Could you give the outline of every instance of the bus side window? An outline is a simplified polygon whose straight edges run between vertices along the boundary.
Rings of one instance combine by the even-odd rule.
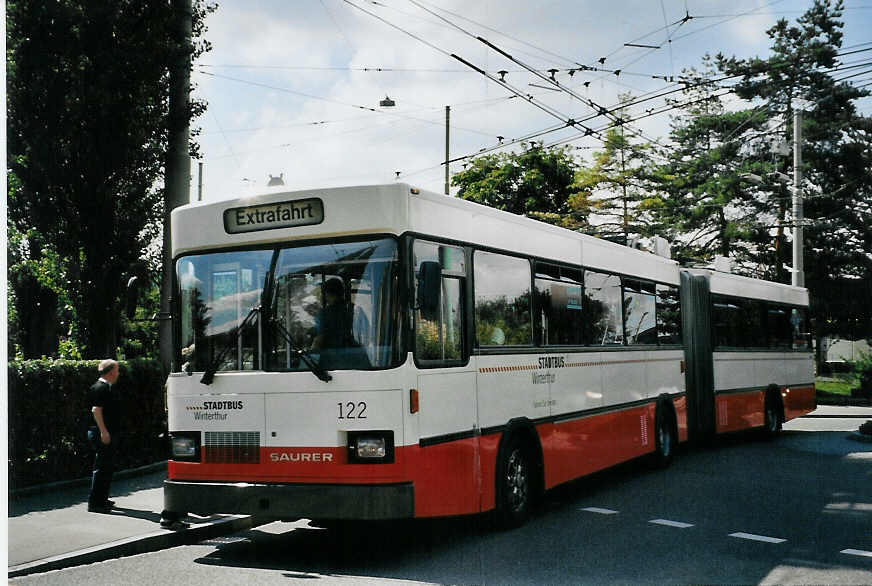
[[[791,311],[791,322],[793,333],[793,349],[798,350],[807,350],[811,348],[811,335],[808,321],[807,310],[803,308],[801,309],[793,308]]]
[[[534,282],[536,293],[536,310],[539,316],[538,325],[539,330],[538,341],[543,345],[579,345],[583,343],[582,335],[583,319],[583,283],[580,270],[537,262]]]
[[[618,276],[586,270],[584,274],[584,289],[585,295],[587,342],[592,345],[611,345],[623,343],[622,296],[621,280]]]
[[[625,338],[628,344],[643,345],[657,345],[656,321],[655,316],[656,311],[655,290],[653,283],[648,283],[625,278],[623,289]]]
[[[465,276],[465,258],[463,248],[416,240],[413,247],[414,263],[414,271],[417,276],[421,264],[426,261],[439,262],[442,270],[441,283],[441,303],[435,315],[426,315],[420,308],[415,310],[415,356],[417,360],[427,362],[458,362],[464,359],[463,329]],[[417,299],[418,279],[415,279],[416,294],[412,298]]]
[[[475,318],[476,339],[480,347],[495,346],[520,346],[533,344],[533,335],[531,301],[531,269],[529,260],[490,252],[476,251],[474,256]]]
[[[767,319],[767,327],[769,343],[769,347],[782,348],[790,348],[792,344],[792,336],[793,330],[791,324],[790,313],[790,309],[780,305],[772,304],[768,304]]]
[[[662,345],[682,344],[681,327],[681,315],[679,291],[677,287],[659,284],[656,286],[657,302],[656,310],[658,343]]]

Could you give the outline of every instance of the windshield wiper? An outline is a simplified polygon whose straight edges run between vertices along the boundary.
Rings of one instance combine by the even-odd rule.
[[[293,342],[290,334],[282,324],[278,321],[273,321],[279,332],[289,346],[293,354],[304,362],[308,366],[310,370],[316,377],[324,382],[329,382],[333,379],[330,374],[311,358],[307,350],[301,349],[296,347]]]
[[[253,306],[241,324],[234,329],[230,331],[230,339],[218,355],[212,362],[202,376],[200,381],[202,384],[209,385],[213,382],[214,376],[219,366],[223,361],[226,355],[231,349],[236,347],[239,337],[246,328],[251,324],[253,316],[257,315],[261,310],[261,306]]]

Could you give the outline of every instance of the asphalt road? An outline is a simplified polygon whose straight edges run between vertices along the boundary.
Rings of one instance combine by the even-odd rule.
[[[683,448],[670,470],[651,470],[638,461],[549,492],[539,512],[523,528],[506,532],[492,531],[481,517],[327,529],[309,527],[306,522],[268,524],[238,534],[194,545],[12,580],[15,584],[155,584],[176,583],[213,586],[219,583],[383,584],[390,583],[490,584],[619,584],[730,583],[753,584],[872,584],[872,444],[851,441],[843,431],[804,431],[817,425],[816,420],[804,420],[771,442],[748,435],[723,439],[711,448]]]

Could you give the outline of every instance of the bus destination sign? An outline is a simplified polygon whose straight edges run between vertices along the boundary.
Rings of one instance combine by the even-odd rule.
[[[246,207],[232,208],[224,211],[223,216],[225,231],[230,234],[312,225],[322,223],[324,219],[323,201],[316,198],[305,199]]]

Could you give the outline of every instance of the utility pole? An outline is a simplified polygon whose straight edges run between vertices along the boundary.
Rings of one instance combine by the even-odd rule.
[[[198,196],[197,201],[202,201],[203,191],[203,163],[198,161]]]
[[[621,180],[623,196],[623,223],[624,245],[629,246],[629,227],[628,206],[627,193],[626,178],[625,155],[624,150],[625,146],[624,137],[624,128],[621,124],[621,143],[620,147],[621,159]]]
[[[163,227],[163,240],[161,294],[161,308],[159,316],[159,341],[161,365],[165,373],[170,372],[173,356],[172,341],[173,275],[170,216],[172,209],[189,202],[191,166],[189,154],[190,82],[190,67],[192,51],[192,0],[171,0],[176,26],[177,59],[170,67],[169,122],[169,140],[166,163]]]
[[[450,106],[445,106],[445,180],[444,191],[445,195],[449,195],[449,138],[450,116]]]
[[[793,250],[792,277],[791,281],[793,286],[805,287],[803,248],[803,203],[801,186],[802,178],[802,147],[801,140],[802,110],[809,107],[807,100],[792,100],[794,134],[793,139],[794,161],[794,173],[792,195],[793,219],[794,226],[793,231]]]

